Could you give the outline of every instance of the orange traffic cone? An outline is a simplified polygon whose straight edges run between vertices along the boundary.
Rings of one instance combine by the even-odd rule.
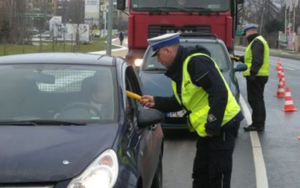
[[[282,69],[280,77],[281,81],[282,80],[284,86],[286,84],[285,79],[284,69]]]
[[[279,57],[277,60],[276,70],[280,70],[282,67],[281,62]]]
[[[279,78],[279,81],[282,81],[283,86],[287,85],[286,84],[285,77],[281,78]]]
[[[278,89],[277,92],[276,97],[279,98],[284,98],[285,94],[284,93],[284,87],[283,83],[281,79],[279,79]]]
[[[278,70],[278,74],[277,75],[278,78],[282,78],[281,77],[283,69],[282,68]]]
[[[298,110],[293,106],[293,103],[291,93],[289,87],[286,88],[285,99],[285,104],[284,109],[282,109],[283,111],[288,112],[293,112]]]

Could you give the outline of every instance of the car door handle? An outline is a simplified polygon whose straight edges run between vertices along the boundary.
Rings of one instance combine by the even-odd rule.
[[[155,125],[151,125],[149,129],[153,131],[156,130],[157,126],[157,124],[153,124]]]

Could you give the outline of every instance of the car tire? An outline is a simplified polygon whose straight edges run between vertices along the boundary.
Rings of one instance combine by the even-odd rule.
[[[162,160],[162,155],[160,155],[160,157],[158,165],[152,182],[151,188],[162,188],[163,186],[163,175]]]

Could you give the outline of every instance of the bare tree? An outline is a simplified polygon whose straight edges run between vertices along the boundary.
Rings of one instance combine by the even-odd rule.
[[[278,18],[278,13],[280,12],[280,8],[276,5],[274,1],[270,0],[249,0],[246,2],[245,9],[245,20],[246,20],[251,23],[255,23],[259,25],[260,27],[260,32],[263,32],[265,24],[273,20],[279,19]]]
[[[24,15],[26,7],[25,5],[25,1],[17,0],[4,0],[5,11],[4,15],[8,21],[9,29],[9,36],[8,41],[11,42],[18,42],[20,43],[22,39],[21,38],[20,36],[25,33],[25,29],[23,28],[25,24],[24,21]]]
[[[18,1],[18,3],[16,3],[16,9],[15,7],[16,12],[16,15],[13,24],[13,28],[15,29],[16,33],[17,41],[20,45],[21,42],[23,45],[24,41],[24,38],[27,37],[28,33],[28,29],[26,24],[26,20],[27,21],[25,16],[26,8],[25,1]]]
[[[78,49],[79,45],[79,24],[85,23],[84,22],[84,1],[82,0],[74,0],[69,2],[69,8],[68,6],[67,16],[72,23],[75,24],[76,24],[76,36],[75,38],[76,42],[76,46]]]
[[[6,4],[4,4],[6,8],[5,10],[7,10],[7,14],[6,14],[8,18],[9,22],[9,27],[13,26],[12,25],[12,22],[16,12],[15,8],[16,6],[16,1],[14,0],[5,0],[4,3]]]

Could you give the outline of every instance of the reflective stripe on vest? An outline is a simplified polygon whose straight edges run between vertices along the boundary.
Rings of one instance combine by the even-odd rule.
[[[202,137],[207,136],[205,129],[205,125],[207,121],[208,115],[209,110],[210,110],[207,92],[202,89],[204,88],[196,86],[192,82],[190,76],[188,72],[188,64],[191,58],[195,56],[204,56],[210,58],[213,62],[224,82],[227,89],[228,96],[228,100],[224,116],[222,122],[222,126],[232,119],[240,111],[240,107],[233,96],[224,78],[217,65],[208,55],[201,53],[196,53],[187,57],[184,62],[183,66],[183,70],[181,90],[181,101],[178,95],[176,87],[176,82],[172,81],[173,92],[178,102],[182,105],[189,111],[190,111],[188,125],[190,131],[196,131]]]
[[[264,54],[263,63],[257,74],[257,75],[262,76],[268,76],[269,74],[269,47],[267,43],[263,37],[262,36],[258,36],[248,45],[245,51],[245,55],[244,58],[245,58],[244,62],[247,66],[248,67],[246,71],[243,72],[243,75],[246,76],[250,76],[250,72],[252,64],[252,58],[253,60],[252,53],[251,47],[253,43],[256,39],[261,41],[263,43],[264,49]]]

